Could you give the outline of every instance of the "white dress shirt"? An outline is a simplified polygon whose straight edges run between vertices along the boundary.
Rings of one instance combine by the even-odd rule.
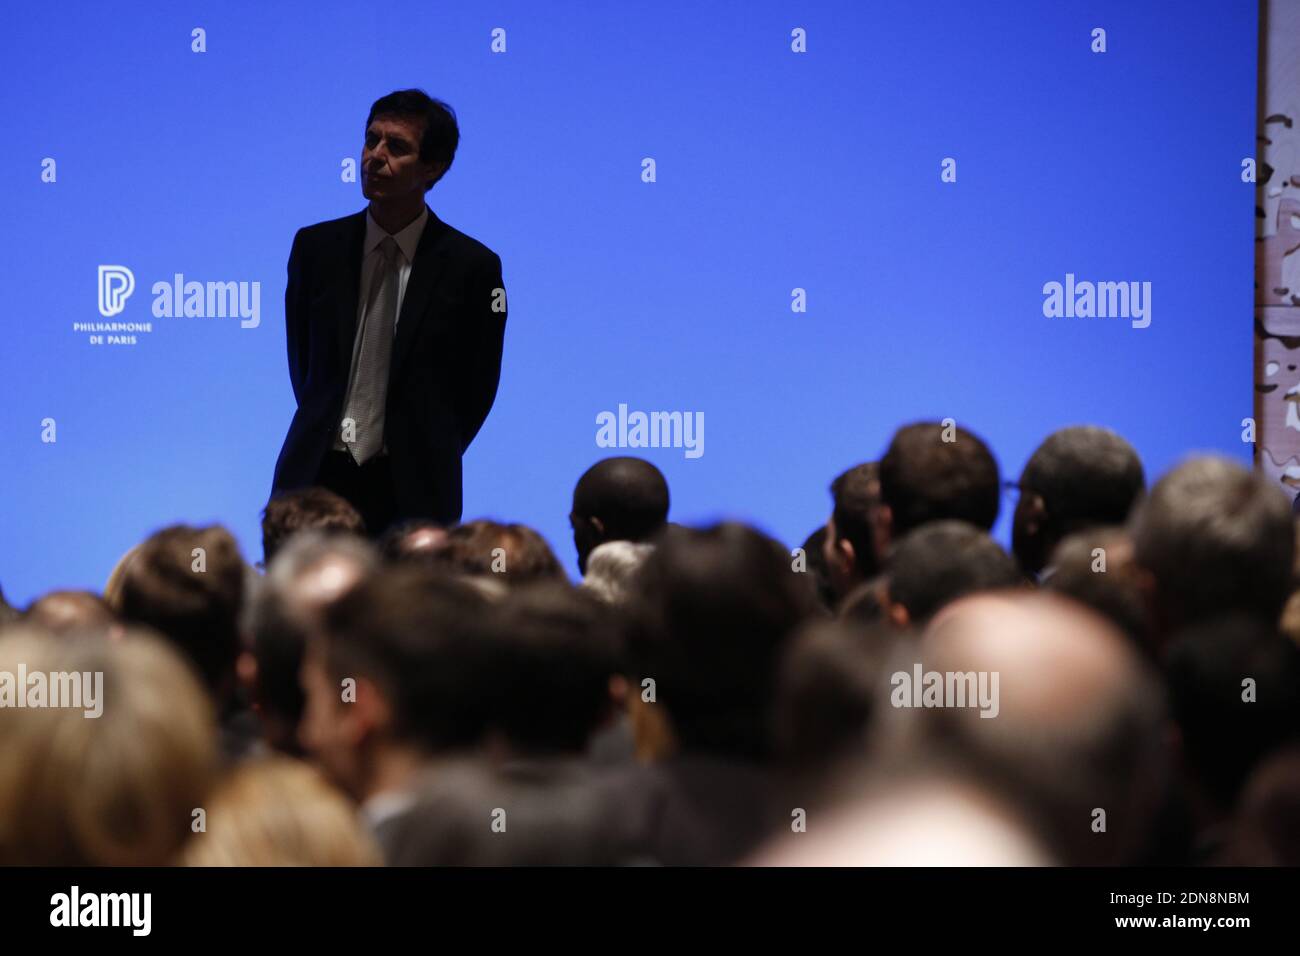
[[[342,408],[347,409],[351,400],[363,328],[362,323],[373,284],[378,278],[378,272],[383,263],[383,256],[379,246],[389,234],[377,223],[367,208],[366,217],[366,232],[363,244],[363,256],[358,305],[356,332],[349,375],[349,383]],[[412,266],[414,256],[429,215],[427,203],[417,218],[397,233],[392,235],[399,248],[399,276],[394,329],[394,336]],[[342,440],[340,423],[333,446],[336,451],[347,451],[347,446]],[[387,453],[386,443],[379,454]]]

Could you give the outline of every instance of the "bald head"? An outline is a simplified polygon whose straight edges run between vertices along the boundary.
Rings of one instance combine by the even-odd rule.
[[[32,603],[22,617],[27,622],[51,634],[62,634],[80,631],[109,631],[118,621],[117,617],[102,597],[90,591],[74,590],[56,590],[48,593]]]
[[[1002,593],[973,596],[954,602],[937,615],[921,639],[918,659],[926,673],[987,675],[999,698],[995,708],[941,706],[894,711],[901,737],[916,747],[967,763],[975,774],[1023,807],[1039,824],[1045,837],[1066,863],[1121,863],[1135,858],[1144,844],[1145,831],[1164,782],[1164,706],[1160,689],[1124,636],[1102,616],[1067,599],[1049,594]]]
[[[650,462],[635,457],[611,457],[596,463],[583,474],[575,487],[570,518],[580,570],[585,574],[587,558],[595,547],[607,541],[645,541],[665,526],[669,507],[669,490],[663,474]]]
[[[439,550],[447,542],[447,530],[438,524],[422,519],[416,519],[390,527],[380,538],[379,548],[384,558],[389,561],[426,560],[433,560]]]
[[[1022,824],[1013,809],[963,780],[936,775],[890,785],[858,798],[828,815],[807,832],[778,838],[750,862],[753,866],[1046,866],[1054,862]]]

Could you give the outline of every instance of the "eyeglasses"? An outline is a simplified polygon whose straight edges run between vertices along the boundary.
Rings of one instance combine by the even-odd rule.
[[[1007,480],[1002,482],[1002,488],[1011,497],[1018,499],[1020,495],[1027,494],[1038,494],[1031,489],[1016,481]]]

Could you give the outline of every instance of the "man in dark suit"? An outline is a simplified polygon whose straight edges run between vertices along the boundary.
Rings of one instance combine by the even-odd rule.
[[[358,508],[372,537],[402,519],[425,518],[446,524],[462,515],[461,457],[481,427],[493,403],[499,380],[506,312],[500,257],[489,248],[438,219],[424,202],[425,193],[447,172],[460,138],[453,110],[419,90],[403,90],[381,98],[370,108],[362,157],[362,190],[370,205],[363,212],[299,229],[289,257],[285,305],[289,370],[297,408],[276,465],[273,492],[319,484],[339,494]]]

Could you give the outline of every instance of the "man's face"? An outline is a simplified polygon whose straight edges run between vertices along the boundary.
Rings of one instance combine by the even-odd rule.
[[[1046,553],[1048,545],[1045,539],[1043,525],[1046,515],[1042,498],[1021,484],[1012,523],[1012,551],[1025,571],[1036,574],[1043,569],[1050,555]]]
[[[357,747],[358,729],[350,704],[343,702],[341,686],[330,678],[319,651],[309,648],[303,662],[300,681],[305,695],[304,709],[299,729],[300,742],[304,750],[313,757],[320,767],[335,784],[357,798]]]
[[[419,157],[419,145],[425,123],[422,119],[393,116],[375,116],[366,131],[361,164],[363,195],[368,199],[376,200],[391,199],[412,194],[424,196],[426,183],[442,171],[440,165],[422,162]]]
[[[822,556],[827,569],[827,573],[832,589],[838,597],[843,597],[853,586],[852,564],[844,547],[844,543],[836,540],[837,533],[832,515],[827,521],[825,534],[822,544]]]
[[[578,566],[581,574],[586,575],[586,563],[591,551],[600,543],[598,536],[589,519],[580,515],[574,509],[569,518],[573,533],[575,548],[578,558]]]

